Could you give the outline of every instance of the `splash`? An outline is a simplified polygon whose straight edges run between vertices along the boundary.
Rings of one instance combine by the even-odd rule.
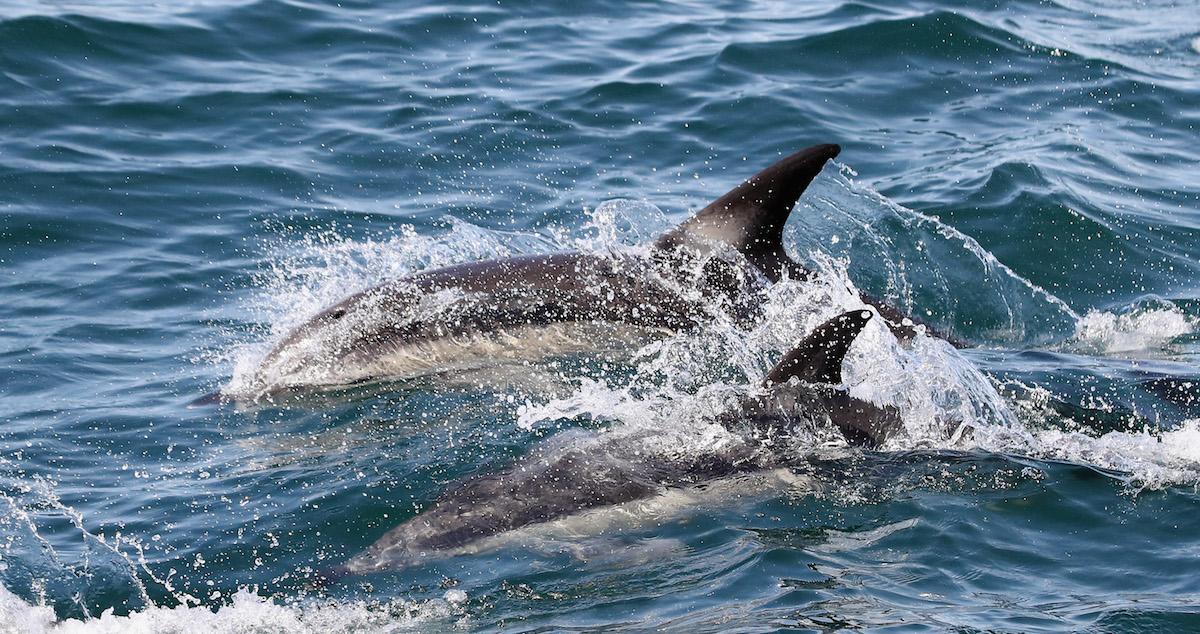
[[[304,385],[344,385],[361,377],[344,375],[347,369],[331,363],[312,363],[296,376],[289,376],[298,365],[283,357],[272,359],[267,354],[282,340],[321,311],[354,294],[421,271],[477,261],[568,250],[601,255],[633,250],[666,224],[664,214],[652,204],[615,199],[586,212],[586,225],[575,235],[556,229],[544,233],[506,232],[485,229],[454,218],[443,219],[448,230],[429,236],[420,236],[412,226],[401,227],[396,235],[355,240],[341,235],[336,229],[304,235],[295,241],[282,240],[270,246],[269,265],[256,279],[261,290],[246,305],[252,321],[262,324],[253,334],[258,340],[239,344],[216,359],[232,366],[232,378],[222,391],[228,394],[258,396],[264,383],[274,386],[275,368]],[[538,348],[520,340],[520,332],[515,338],[467,336],[416,347],[398,363],[411,368],[414,376],[445,368],[446,357],[464,359],[463,369],[475,369],[491,358],[519,356],[521,350]],[[395,308],[382,295],[375,307],[369,301],[333,328],[326,328],[318,334],[350,340],[375,324],[407,319],[435,321],[434,315],[451,313],[465,305],[466,296],[447,291],[418,298],[409,315],[393,314]],[[590,349],[597,340],[620,339],[621,333],[555,331],[541,328],[535,337],[551,336],[557,341],[542,341],[542,347],[560,347],[566,350]],[[330,342],[318,337],[312,341],[300,341],[288,348],[295,356],[319,359]],[[371,367],[355,368],[367,376],[373,374]],[[392,372],[373,372],[392,377]]]
[[[882,281],[885,293],[909,312],[943,324],[952,324],[967,341],[992,341],[1004,344],[1042,345],[1069,337],[1079,316],[1065,301],[1008,267],[972,237],[934,217],[896,203],[856,177],[854,170],[843,164],[838,178],[818,183],[818,195],[801,202],[812,210],[795,214],[810,231],[795,238],[807,250],[819,250],[849,260],[855,277],[877,285]]]
[[[620,384],[584,379],[573,394],[520,410],[520,425],[530,428],[564,418],[589,417],[618,423],[609,432],[642,436],[645,451],[665,455],[719,451],[734,435],[712,422],[755,389],[780,356],[821,323],[838,314],[866,306],[846,271],[845,262],[814,252],[818,274],[810,281],[786,279],[772,286],[764,296],[763,317],[749,329],[719,317],[699,331],[674,336],[644,346],[634,356],[636,367],[633,378]],[[848,390],[855,398],[897,408],[905,421],[905,434],[889,441],[887,449],[960,448],[964,426],[1011,426],[1019,424],[989,378],[945,342],[922,333],[908,346],[901,346],[880,320],[873,320],[858,338],[845,361],[843,375]],[[790,440],[801,448],[823,444],[825,439],[799,435]]]
[[[249,334],[256,340],[240,342],[218,356],[217,362],[232,365],[232,377],[223,390],[232,394],[253,393],[256,388],[256,374],[266,354],[289,333],[324,309],[353,294],[424,269],[437,268],[468,262],[561,248],[551,235],[489,231],[460,220],[449,218],[444,220],[449,230],[432,237],[418,234],[412,226],[401,226],[395,235],[357,240],[343,236],[336,229],[304,235],[297,241],[282,240],[269,246],[268,267],[256,277],[260,290],[245,305],[250,318],[261,326]]]
[[[0,543],[0,570],[10,582],[19,579],[43,600],[75,606],[85,614],[90,609],[93,597],[112,591],[126,597],[134,605],[149,605],[151,601],[146,586],[139,573],[173,593],[170,582],[155,575],[147,565],[144,544],[139,538],[117,532],[111,535],[96,533],[86,527],[83,515],[60,500],[53,481],[42,477],[26,478],[5,476],[0,482],[0,530],[5,537]],[[7,466],[7,461],[0,460],[0,465]]]
[[[1027,403],[1000,396],[997,381],[945,342],[923,334],[904,347],[876,320],[862,333],[845,361],[844,380],[853,397],[899,409],[905,422],[905,433],[888,441],[885,451],[941,450],[981,451],[1080,464],[1115,474],[1134,490],[1200,483],[1200,459],[1194,421],[1165,432],[1150,429],[1099,434],[1045,427],[1050,420],[1071,426],[1042,402],[1037,411],[1019,416],[1014,407],[1027,408]],[[816,251],[809,256],[819,274],[811,281],[784,280],[768,290],[761,321],[748,330],[719,319],[699,332],[675,336],[646,345],[635,354],[636,370],[631,380],[618,384],[584,378],[570,395],[521,408],[520,424],[528,429],[558,420],[585,417],[615,422],[609,433],[643,434],[645,452],[667,454],[714,452],[736,439],[710,423],[756,385],[778,357],[823,321],[839,313],[863,307],[863,300],[850,278],[847,261]],[[1193,322],[1176,307],[1159,308],[1115,319],[1118,331],[1141,334],[1140,348],[1190,332]],[[1086,334],[1098,319],[1093,312],[1083,318],[1063,305],[1058,308]],[[818,451],[822,439],[799,436],[793,439],[805,451]],[[1047,294],[1047,304],[1056,307],[1061,300]],[[1116,345],[1103,348],[1112,354]]]
[[[1090,434],[1082,430],[1051,428],[1030,428],[1008,429],[1006,434],[989,429],[976,437],[973,444],[977,448],[1001,453],[1016,454],[1042,460],[1058,461],[1092,467],[1125,483],[1128,491],[1157,490],[1172,486],[1200,484],[1200,420],[1191,419],[1168,431],[1146,428],[1134,431],[1112,431],[1099,435]]]
[[[394,632],[430,627],[435,624],[465,627],[467,623],[462,607],[469,599],[462,591],[451,589],[443,598],[423,601],[391,600],[383,603],[362,601],[334,602],[299,601],[283,604],[242,587],[224,602],[213,607],[179,606],[170,607],[150,606],[127,615],[116,615],[111,609],[94,619],[57,619],[52,608],[43,604],[26,602],[0,585],[0,631],[36,634],[129,634],[169,632],[242,633],[275,632],[327,634],[358,632]]]
[[[737,324],[721,310],[701,330],[653,341],[632,354],[632,372],[611,377],[563,377],[555,393],[529,399],[516,411],[520,428],[532,429],[579,417],[609,422],[608,432],[644,436],[646,452],[709,452],[736,439],[711,422],[757,384],[776,359],[826,318],[865,306],[850,273],[851,255],[834,255],[810,243],[809,259],[818,273],[811,281],[784,280],[768,289],[757,324]],[[1159,438],[1148,433],[1126,437],[1052,436],[1020,420],[987,374],[945,342],[923,334],[904,347],[875,319],[846,358],[844,379],[854,397],[899,409],[905,422],[904,433],[888,441],[887,450],[942,449],[991,451],[1071,461],[1107,469],[1129,468],[1132,480],[1156,486],[1197,481],[1192,471],[1177,466],[1191,454],[1154,447]],[[262,277],[264,289],[253,310],[266,325],[267,341],[236,348],[233,387],[245,381],[267,348],[295,326],[346,295],[420,270],[482,259],[561,250],[607,253],[635,250],[668,224],[664,213],[649,203],[617,200],[599,205],[578,232],[506,233],[487,230],[459,220],[447,220],[447,232],[426,237],[407,227],[393,237],[355,241],[330,232],[278,246],[275,263]],[[1151,348],[1194,330],[1196,321],[1172,305],[1121,314],[1091,312],[1082,317],[1058,298],[1013,272],[975,241],[938,220],[901,207],[847,175],[833,181],[815,205],[852,231],[841,245],[865,244],[902,255],[887,261],[889,295],[913,302],[922,276],[934,279],[943,301],[957,292],[944,270],[962,268],[1002,314],[1013,339],[1043,341],[1063,323],[1076,331],[1069,344],[1113,355]],[[897,222],[905,231],[885,234],[882,219]],[[1124,448],[1133,453],[1127,462],[1114,459]],[[919,263],[933,272],[918,276]],[[1186,433],[1175,441],[1185,448]]]
[[[1081,352],[1120,357],[1160,356],[1168,352],[1170,344],[1177,339],[1194,333],[1200,324],[1200,320],[1187,314],[1173,303],[1162,300],[1135,306],[1123,312],[1091,311],[1079,319],[1074,339],[1068,345]]]

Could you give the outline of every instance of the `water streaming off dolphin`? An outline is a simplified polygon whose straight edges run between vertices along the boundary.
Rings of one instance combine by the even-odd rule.
[[[318,3],[283,0],[148,3],[0,2],[0,601],[0,632],[733,630],[1196,631],[1200,592],[1194,571],[1200,454],[1198,118],[1200,58],[1194,5],[1186,2],[614,3]],[[360,304],[355,339],[312,328],[345,301],[408,282],[403,301]],[[865,310],[871,315],[851,339],[826,324]],[[798,152],[815,160],[802,178],[785,178]],[[284,344],[307,331],[312,348]]]

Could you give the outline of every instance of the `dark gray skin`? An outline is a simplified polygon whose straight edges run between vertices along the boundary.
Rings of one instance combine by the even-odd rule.
[[[464,302],[448,319],[411,321],[406,323],[381,322],[357,333],[357,337],[335,352],[339,357],[373,353],[387,346],[515,326],[534,326],[567,321],[600,321],[625,323],[667,331],[679,331],[693,326],[699,309],[669,289],[642,258],[575,253],[553,253],[463,264],[419,273],[354,295],[318,315],[279,344],[272,356],[311,333],[345,318],[347,314],[368,304],[385,308],[390,313],[401,313],[423,296],[447,289],[485,296],[479,300]]]
[[[782,244],[783,228],[798,198],[840,147],[820,144],[785,157],[702,209],[692,218],[659,238],[648,255],[560,253],[478,262],[418,273],[352,296],[316,316],[284,338],[260,363],[247,394],[232,394],[256,398],[295,388],[328,387],[451,369],[472,353],[491,359],[524,353],[554,353],[546,338],[539,338],[537,328],[568,324],[618,324],[655,336],[685,331],[712,320],[712,310],[723,310],[739,321],[752,319],[761,303],[760,292],[784,276],[806,279],[811,273],[786,255]],[[906,340],[915,335],[914,322],[890,306],[868,297],[898,337]],[[474,353],[468,343],[501,339],[513,334],[506,347]],[[457,296],[430,313],[422,304],[439,293]],[[578,339],[587,346],[588,335]]]
[[[870,311],[860,310],[837,316],[816,329],[766,376],[761,392],[746,396],[740,406],[718,421],[747,440],[720,453],[648,458],[638,451],[638,438],[597,436],[582,442],[547,442],[504,471],[473,477],[455,486],[426,511],[395,528],[337,570],[326,573],[331,577],[394,569],[432,557],[443,556],[499,534],[604,507],[650,498],[671,489],[696,485],[733,475],[795,465],[802,457],[770,449],[799,426],[840,432],[850,444],[874,448],[902,428],[898,412],[851,397],[835,385],[841,382],[841,363],[850,345],[871,317]]]

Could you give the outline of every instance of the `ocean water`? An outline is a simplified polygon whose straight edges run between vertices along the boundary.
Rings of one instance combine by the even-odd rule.
[[[1200,622],[1200,26],[1194,1],[843,2],[571,2],[319,3],[282,0],[147,2],[0,1],[0,632],[545,631],[832,631],[1198,631]],[[827,141],[844,147],[799,204],[786,233],[789,252],[821,272],[817,281],[772,288],[763,322],[743,331],[721,323],[622,355],[578,355],[245,405],[193,405],[213,390],[234,389],[287,330],[353,291],[427,267],[524,253],[635,248],[784,153]],[[468,475],[496,471],[547,439],[576,428],[659,432],[647,451],[703,449],[705,402],[754,383],[786,347],[833,310],[857,306],[857,288],[875,293],[976,346],[959,351],[924,337],[908,350],[869,330],[846,363],[854,393],[902,407],[908,433],[875,452],[813,445],[787,485],[753,487],[687,500],[623,527],[553,539],[528,535],[496,549],[316,587],[312,574],[348,559]],[[946,434],[946,420],[968,423],[970,434]]]

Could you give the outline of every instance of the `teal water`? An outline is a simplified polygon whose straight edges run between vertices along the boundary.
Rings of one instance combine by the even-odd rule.
[[[218,1],[159,3],[0,2],[0,584],[0,631],[598,631],[603,630],[1194,631],[1200,628],[1200,217],[1200,27],[1194,2],[613,3],[452,2],[438,5]],[[852,373],[868,388],[906,403],[914,419],[905,441],[876,452],[814,448],[793,489],[709,500],[613,534],[581,535],[567,543],[523,542],[313,590],[312,572],[346,560],[469,474],[495,471],[546,438],[573,427],[658,428],[675,443],[695,442],[681,414],[715,382],[746,383],[769,366],[792,333],[786,312],[811,289],[779,288],[772,321],[753,333],[701,332],[611,363],[580,355],[449,383],[425,378],[252,407],[189,406],[200,396],[235,384],[287,329],[351,292],[423,267],[570,247],[598,251],[646,241],[783,153],[822,141],[844,148],[805,197],[788,229],[788,250],[822,270],[826,280],[873,291],[978,346],[958,353],[872,349],[857,356]],[[942,438],[920,425],[948,413],[972,419],[970,438]]]

